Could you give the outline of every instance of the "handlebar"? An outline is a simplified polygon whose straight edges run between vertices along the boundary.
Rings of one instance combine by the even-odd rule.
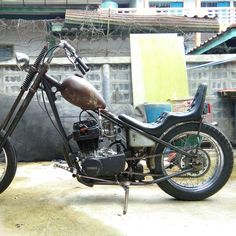
[[[59,47],[62,48],[67,49],[72,55],[76,55],[76,51],[75,50],[67,41],[63,40],[61,40],[59,44]]]
[[[67,41],[63,40],[61,40],[59,44],[59,47],[64,49],[68,51],[69,51],[70,55],[75,58],[74,62],[73,62],[76,66],[81,72],[84,76],[89,70],[89,68],[81,59],[76,53],[76,51]]]
[[[49,49],[48,50],[48,45],[45,45],[39,54],[35,61],[33,65],[29,67],[29,70],[27,70],[28,73],[25,79],[22,84],[21,88],[23,91],[27,91],[36,74],[39,72],[39,69],[42,62],[43,64],[47,56],[47,64],[50,64],[54,56],[54,53],[56,49],[61,48],[65,50],[67,54],[68,59],[71,61],[74,66],[78,68],[83,75],[85,75],[89,70],[89,68],[76,53],[76,50],[68,43],[64,40],[61,40],[59,44],[59,45],[56,46]],[[69,53],[71,55],[68,55],[68,51]]]

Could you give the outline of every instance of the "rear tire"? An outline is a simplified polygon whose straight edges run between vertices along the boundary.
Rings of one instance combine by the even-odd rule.
[[[162,139],[190,153],[194,153],[198,144],[199,146],[198,152],[192,160],[162,145],[157,146],[156,153],[161,154],[155,159],[156,167],[155,172],[162,175],[169,175],[187,168],[193,167],[193,171],[182,176],[172,178],[166,181],[161,182],[158,184],[163,191],[177,199],[182,200],[202,200],[214,194],[222,188],[230,177],[233,167],[233,151],[230,143],[223,133],[214,127],[207,124],[202,124],[199,138],[197,135],[199,124],[193,123],[188,123],[176,127],[167,133]]]
[[[0,151],[0,193],[7,189],[8,185],[9,186],[13,179],[15,175],[17,166],[16,156],[15,151],[9,140],[7,140],[3,147]],[[3,135],[4,134],[0,133],[0,140],[2,139]]]

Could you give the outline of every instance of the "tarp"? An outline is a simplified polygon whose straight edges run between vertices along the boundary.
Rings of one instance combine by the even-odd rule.
[[[131,34],[130,38],[131,50],[132,85],[133,89],[133,101],[135,106],[146,102],[151,103],[160,103],[165,102],[168,100],[182,99],[188,97],[188,87],[184,49],[183,38],[176,35],[178,34]]]

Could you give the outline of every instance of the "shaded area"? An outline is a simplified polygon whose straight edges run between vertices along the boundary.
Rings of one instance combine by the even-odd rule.
[[[0,218],[0,234],[5,236],[20,235],[29,236],[48,235],[52,236],[69,235],[73,236],[88,235],[122,235],[119,231],[110,226],[107,226],[98,219],[94,219],[85,213],[76,211],[69,207],[65,204],[55,200],[56,197],[60,198],[62,194],[59,188],[54,188],[54,195],[49,193],[49,187],[54,187],[50,183],[49,186],[39,186],[23,187],[29,180],[27,177],[17,177],[14,182],[14,183],[8,191],[0,195],[0,205],[1,209]],[[79,189],[68,189],[67,190],[79,191]]]
[[[62,142],[57,132],[52,125],[47,115],[40,107],[36,101],[32,101],[12,135],[11,140],[17,152],[18,161],[46,160],[50,160],[61,157],[62,147]],[[1,124],[14,101],[15,97],[14,96],[0,95],[0,105],[1,109],[0,116],[0,122]]]

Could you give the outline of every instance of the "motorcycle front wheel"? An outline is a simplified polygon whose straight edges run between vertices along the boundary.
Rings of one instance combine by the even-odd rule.
[[[8,185],[9,186],[13,179],[15,175],[17,166],[16,157],[15,151],[9,140],[7,140],[4,145],[3,147],[0,151],[0,193],[7,189]],[[0,135],[0,140],[1,140],[3,136],[1,132]]]
[[[188,169],[192,169],[189,173],[169,179],[158,184],[160,188],[168,194],[179,200],[202,200],[209,197],[214,194],[222,188],[230,177],[233,167],[233,153],[231,145],[227,138],[219,130],[212,126],[202,123],[200,131],[198,134],[199,124],[195,123],[188,123],[176,127],[167,133],[162,139],[181,149],[189,153],[193,157],[188,157],[177,152],[168,147],[164,147],[163,145],[159,145],[156,150],[157,156],[155,160],[156,166],[155,172],[165,176],[173,174]]]

